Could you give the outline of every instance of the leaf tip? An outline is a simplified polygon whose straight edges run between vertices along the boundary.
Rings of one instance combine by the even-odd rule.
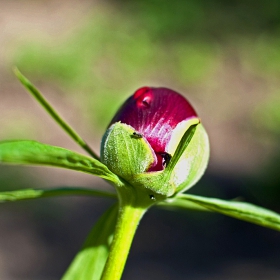
[[[13,71],[15,75],[18,79],[20,82],[24,84],[24,83],[26,79],[22,73],[20,71],[17,66],[14,66],[13,69]]]

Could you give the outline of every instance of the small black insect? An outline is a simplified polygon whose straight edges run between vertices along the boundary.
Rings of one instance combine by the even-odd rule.
[[[149,196],[151,200],[156,200],[154,196],[155,195],[151,195]]]
[[[159,154],[162,156],[163,160],[162,164],[164,167],[168,167],[166,166],[168,165],[170,161],[172,156],[168,153],[164,152]]]
[[[137,132],[133,132],[132,137],[133,135],[133,137],[138,139],[143,137],[143,135]]]

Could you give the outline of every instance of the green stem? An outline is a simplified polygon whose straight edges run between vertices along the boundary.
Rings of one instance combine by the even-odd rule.
[[[30,93],[41,105],[51,116],[64,130],[71,138],[95,159],[100,160],[98,156],[89,146],[78,134],[71,126],[66,123],[48,102],[34,85],[16,68],[15,67],[14,72],[17,77],[22,84]]]
[[[117,280],[121,279],[122,274],[129,252],[136,230],[139,223],[142,217],[146,211],[148,207],[138,206],[134,205],[120,199],[119,212],[113,240],[110,248],[110,252],[103,272],[101,280]]]

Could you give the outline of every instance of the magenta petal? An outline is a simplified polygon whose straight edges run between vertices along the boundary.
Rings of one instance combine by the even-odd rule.
[[[133,127],[136,131],[144,136],[150,144],[157,156],[158,162],[156,166],[152,167],[149,171],[163,170],[162,157],[162,153],[166,152],[166,147],[170,139],[173,130],[180,122],[197,116],[195,111],[187,100],[180,94],[172,90],[165,88],[142,87],[135,92],[133,96],[129,97],[117,113],[110,124],[120,121]]]

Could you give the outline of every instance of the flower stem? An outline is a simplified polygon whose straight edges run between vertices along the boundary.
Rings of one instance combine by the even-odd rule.
[[[124,202],[121,199],[119,207],[119,213],[113,240],[110,248],[110,252],[103,272],[101,280],[117,280],[121,279],[122,274],[128,255],[137,227],[139,223],[147,208],[142,206],[138,207],[132,204]]]

